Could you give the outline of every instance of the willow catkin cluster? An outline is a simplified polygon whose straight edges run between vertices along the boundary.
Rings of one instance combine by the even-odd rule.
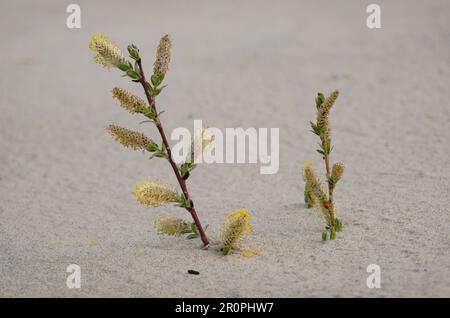
[[[177,193],[173,189],[173,188],[164,182],[159,180],[145,180],[138,185],[132,192],[136,197],[140,203],[144,205],[155,206],[159,206],[164,203],[175,202],[177,201],[178,197]]]
[[[342,177],[345,169],[345,168],[344,164],[342,162],[338,162],[333,165],[331,175],[331,179],[334,186]]]
[[[143,133],[131,130],[114,124],[109,124],[107,129],[112,136],[125,147],[133,148],[131,149],[136,150],[149,150],[150,146],[154,144],[154,142],[143,134]]]
[[[94,61],[108,68],[115,67],[121,64],[125,64],[127,62],[122,52],[107,36],[98,34],[94,34],[89,45],[90,49],[98,54],[94,57]]]
[[[172,44],[169,35],[164,35],[160,40],[159,44],[157,48],[156,60],[154,64],[154,70],[153,74],[156,76],[165,76],[168,70],[169,65],[171,58],[171,50]]]
[[[311,162],[307,161],[304,163],[303,176],[306,183],[306,184],[315,200],[314,201],[318,200],[322,205],[328,202],[328,198],[326,194],[322,188],[322,186],[319,179],[317,178],[316,173],[313,167]]]
[[[252,232],[253,225],[250,221],[251,217],[246,208],[241,210],[234,212],[227,216],[221,230],[221,240],[224,247],[227,251],[234,249],[241,249],[243,240]]]
[[[172,216],[158,216],[155,220],[154,225],[156,230],[158,234],[162,234],[175,236],[179,236],[189,231],[191,227],[189,223],[182,219]]]
[[[323,128],[326,133],[330,129],[329,120],[329,113],[331,109],[339,95],[339,91],[335,90],[337,91],[332,92],[328,98],[327,97],[323,103],[322,103],[317,112],[317,126]]]
[[[121,88],[115,87],[112,91],[113,95],[113,98],[115,98],[120,102],[120,106],[127,110],[131,113],[145,113],[147,110],[147,106],[144,100],[141,98],[126,90]]]
[[[334,211],[332,211],[332,208],[329,203],[328,197],[325,192],[320,181],[317,177],[311,162],[308,161],[304,163],[303,175],[306,185],[312,198],[311,202],[318,213],[323,218],[329,223],[333,220],[334,216]]]

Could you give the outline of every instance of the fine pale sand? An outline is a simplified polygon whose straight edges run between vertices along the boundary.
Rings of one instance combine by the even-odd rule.
[[[382,29],[366,28],[366,1],[234,1],[230,2],[140,1],[133,5],[124,2],[76,1],[81,5],[82,29],[72,31],[66,27],[66,4],[59,1],[3,1],[0,5],[1,54],[0,93],[0,296],[89,297],[113,296],[136,297],[252,297],[359,296],[363,297],[450,296],[449,133],[450,3],[443,1],[377,1],[381,6]],[[217,240],[225,215],[245,206],[253,216],[254,232],[246,246],[261,248],[262,255],[248,258],[238,255],[223,257],[215,247],[203,251],[200,241],[158,236],[152,226],[156,214],[171,214],[191,220],[186,211],[175,207],[151,208],[139,205],[130,190],[144,178],[158,178],[177,184],[169,165],[164,160],[147,160],[147,155],[123,149],[104,131],[108,122],[117,122],[131,128],[140,128],[156,139],[156,129],[119,108],[109,92],[116,85],[143,95],[140,87],[123,78],[118,71],[106,71],[93,61],[88,45],[92,33],[105,33],[124,49],[131,42],[139,46],[149,73],[159,38],[169,32],[174,43],[172,64],[165,82],[169,85],[159,99],[159,108],[166,111],[162,118],[169,132],[178,127],[192,128],[194,119],[200,119],[215,127],[280,127],[280,169],[276,175],[260,175],[258,165],[215,164],[199,166],[188,183],[201,218],[211,239]],[[337,88],[342,93],[332,113],[335,150],[331,159],[345,162],[347,170],[336,191],[337,207],[345,227],[334,242],[321,242],[322,221],[303,204],[303,182],[299,172],[300,162],[311,158],[317,170],[323,172],[323,162],[315,151],[317,139],[309,131],[309,121],[314,118],[314,97],[319,90],[328,93]],[[81,266],[81,289],[66,288],[66,267],[71,263]],[[381,269],[381,289],[369,289],[366,284],[368,264],[378,264]],[[201,272],[198,276],[186,274],[189,268]]]

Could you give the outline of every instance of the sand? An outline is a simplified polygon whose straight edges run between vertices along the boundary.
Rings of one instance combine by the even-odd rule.
[[[382,7],[382,29],[372,30],[365,26],[367,1],[230,1],[224,2],[140,1],[133,5],[123,2],[77,1],[82,10],[82,29],[66,28],[66,3],[58,1],[1,2],[0,150],[0,297],[15,297],[399,297],[450,296],[449,138],[450,8],[448,1],[377,1]],[[158,100],[168,132],[177,127],[192,128],[194,119],[201,119],[213,127],[280,127],[280,170],[274,175],[260,175],[258,164],[219,164],[199,166],[189,180],[189,188],[211,240],[218,240],[221,224],[228,213],[246,207],[253,216],[254,232],[246,246],[261,248],[262,256],[248,258],[238,255],[222,256],[215,247],[203,251],[200,241],[158,236],[152,226],[156,215],[171,214],[190,220],[188,212],[175,207],[152,208],[139,205],[130,190],[145,178],[158,178],[177,184],[169,165],[163,160],[148,161],[147,156],[121,148],[104,130],[108,123],[117,122],[133,129],[139,128],[156,139],[158,133],[148,124],[138,125],[139,119],[124,112],[110,96],[114,85],[142,94],[140,88],[114,71],[108,72],[93,62],[88,46],[92,33],[105,33],[124,49],[130,42],[138,45],[149,73],[160,35],[170,33],[174,42],[173,61],[165,83],[169,85]],[[319,90],[327,93],[337,88],[342,93],[332,113],[335,150],[331,160],[345,162],[347,170],[335,193],[339,215],[346,227],[334,242],[321,242],[322,221],[303,202],[304,185],[299,172],[300,162],[309,158],[321,172],[324,164],[315,151],[317,139],[309,131],[309,121],[314,118],[314,96]],[[368,264],[378,264],[381,269],[381,289],[369,289],[366,284]],[[81,266],[81,289],[69,289],[66,285],[68,264]],[[198,276],[186,274],[189,268],[201,272]]]

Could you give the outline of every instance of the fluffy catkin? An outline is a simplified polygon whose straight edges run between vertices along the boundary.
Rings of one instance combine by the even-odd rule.
[[[328,197],[325,192],[320,181],[317,177],[311,162],[307,161],[304,164],[303,176],[309,191],[309,194],[312,198],[311,202],[316,211],[317,211],[318,215],[325,219],[330,225],[335,216],[335,213],[329,203]]]
[[[303,176],[307,186],[310,193],[313,197],[314,201],[319,201],[323,206],[323,204],[328,202],[328,198],[325,192],[323,191],[322,186],[318,178],[317,177],[314,169],[311,162],[307,161],[305,161],[303,171]]]
[[[147,106],[144,100],[130,92],[126,90],[121,88],[116,87],[112,90],[113,96],[113,98],[115,98],[120,102],[120,106],[127,110],[131,113],[145,113],[147,110]]]
[[[155,206],[159,206],[165,203],[172,202],[176,202],[178,197],[176,192],[168,185],[162,181],[158,180],[145,180],[138,185],[132,192],[136,197],[141,204],[146,205]]]
[[[94,34],[90,42],[89,48],[98,54],[94,57],[94,61],[108,68],[115,67],[120,64],[125,64],[127,62],[122,52],[107,36],[99,34]]]
[[[171,58],[171,50],[172,44],[169,35],[164,35],[160,40],[159,44],[157,48],[156,60],[154,64],[154,70],[153,74],[156,76],[165,76],[168,70],[169,65]]]
[[[344,164],[341,162],[337,162],[339,163],[335,163],[332,168],[331,179],[334,185],[342,178],[345,168]]]
[[[335,90],[337,91],[332,92],[328,98],[326,98],[319,108],[317,114],[317,124],[319,127],[323,127],[328,130],[329,124],[329,113],[331,109],[339,95],[339,91]]]
[[[176,236],[183,234],[190,229],[190,225],[182,219],[172,216],[158,216],[155,220],[154,225],[156,230],[158,234],[162,234]]]
[[[114,124],[109,124],[107,129],[111,135],[125,147],[133,148],[131,149],[136,150],[149,150],[150,146],[154,144],[154,142],[143,134],[143,133],[131,130]]]
[[[222,227],[221,234],[221,240],[223,245],[223,249],[228,253],[233,249],[241,249],[243,240],[252,232],[253,225],[250,221],[251,216],[246,209],[241,209],[228,215]]]

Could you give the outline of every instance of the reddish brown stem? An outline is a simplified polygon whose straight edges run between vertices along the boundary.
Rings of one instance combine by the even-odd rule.
[[[139,80],[144,89],[149,104],[153,111],[156,116],[155,123],[167,152],[167,158],[172,167],[181,189],[189,205],[186,209],[190,212],[195,223],[199,231],[204,246],[209,246],[209,241],[199,219],[195,209],[194,204],[191,198],[190,198],[186,183],[180,173],[177,165],[173,159],[170,146],[167,139],[156,108],[156,104],[147,87],[147,84],[144,73],[141,60],[137,61],[140,70],[141,76]]]
[[[330,215],[333,221],[336,217],[334,207],[333,196],[333,192],[334,188],[330,182],[331,173],[330,162],[330,158],[328,152],[325,150],[329,148],[328,141],[328,137],[322,140],[322,146],[324,150],[324,155],[323,160],[324,158],[326,169],[326,176],[328,188],[329,198],[329,205],[330,205],[328,209],[330,211]]]

